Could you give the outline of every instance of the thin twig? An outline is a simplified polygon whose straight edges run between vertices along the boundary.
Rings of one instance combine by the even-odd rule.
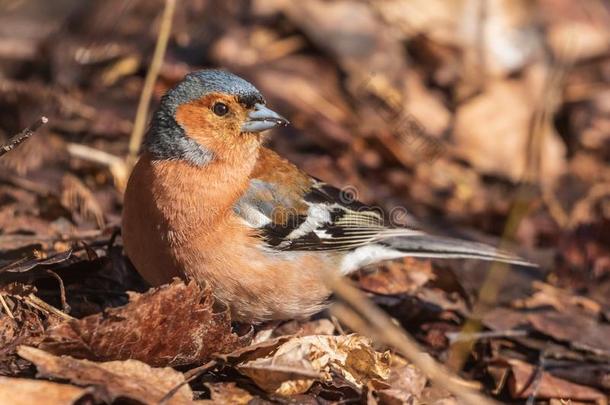
[[[67,303],[65,286],[64,285],[63,281],[59,275],[55,272],[53,270],[47,269],[46,272],[56,279],[58,281],[60,290],[60,298],[63,312],[67,313],[68,315],[71,309],[68,303]]]
[[[164,395],[158,403],[158,405],[165,405],[178,391],[181,387],[187,384],[206,372],[213,368],[218,364],[217,360],[211,360],[203,365],[195,368],[185,373],[185,380],[175,386],[169,391]]]
[[[508,241],[513,240],[519,225],[529,212],[531,206],[534,200],[538,195],[538,190],[532,185],[541,184],[543,191],[543,197],[552,191],[541,180],[542,157],[544,137],[550,125],[551,117],[556,105],[557,92],[563,84],[565,73],[571,64],[570,62],[565,62],[558,65],[551,66],[545,81],[540,98],[541,104],[534,111],[529,129],[524,173],[505,226],[500,245],[500,249],[505,248]],[[486,312],[496,300],[511,268],[507,263],[493,262],[479,291],[478,299],[471,316],[461,329],[461,333],[466,335],[479,332],[482,327],[481,320]],[[459,339],[450,348],[447,362],[453,370],[461,370],[472,350],[475,340]],[[551,215],[555,212],[550,209]]]
[[[484,339],[500,338],[515,337],[523,337],[528,335],[528,331],[524,330],[505,330],[503,331],[491,331],[474,333],[470,333],[456,332],[446,333],[446,337],[449,339],[450,343],[453,343],[463,341],[476,341]]]
[[[126,163],[122,158],[104,151],[90,147],[89,146],[75,143],[68,143],[66,147],[69,154],[74,157],[99,164],[107,167],[110,171],[114,179],[116,185],[119,190],[123,190],[127,182],[128,170]]]
[[[25,300],[25,302],[43,312],[49,313],[54,315],[66,321],[70,321],[76,319],[56,308],[42,300],[33,294],[29,294],[27,297],[23,297]]]
[[[423,372],[435,384],[446,389],[464,403],[469,404],[491,405],[496,403],[491,399],[486,397],[468,387],[458,376],[451,373],[443,366],[424,352],[414,340],[408,336],[404,330],[393,323],[390,317],[373,303],[360,291],[349,282],[335,274],[328,274],[325,280],[328,287],[340,298],[354,309],[354,314],[359,314],[370,326],[365,329],[374,328],[376,337],[385,344],[394,348]],[[356,323],[352,321],[352,327],[357,327]],[[335,312],[334,316],[340,316],[340,313]]]
[[[1,156],[12,150],[20,144],[32,136],[40,127],[48,122],[48,117],[42,116],[34,123],[29,127],[28,127],[21,132],[15,135],[6,143],[0,147],[0,156]]]
[[[143,89],[140,97],[133,128],[129,144],[129,150],[127,158],[127,163],[128,167],[132,167],[136,160],[144,135],[150,103],[152,97],[154,86],[158,76],[166,50],[171,31],[173,16],[177,0],[166,0],[156,44],[152,60],[146,76]]]
[[[12,244],[17,244],[21,246],[29,244],[38,243],[65,242],[70,242],[96,238],[104,234],[104,231],[100,230],[85,230],[80,232],[76,232],[70,235],[64,236],[57,236],[21,235],[14,234],[4,235],[0,235],[0,248],[4,249]]]
[[[525,384],[523,391],[529,387],[532,386],[532,391],[526,402],[526,405],[534,405],[536,401],[536,398],[540,389],[541,383],[545,372],[546,366],[546,354],[547,350],[545,349],[540,353],[539,358],[539,363],[535,373],[532,378],[531,384]]]
[[[4,310],[11,319],[15,319],[15,318],[12,312],[8,306],[4,298],[4,294],[0,293],[0,303],[1,303]]]

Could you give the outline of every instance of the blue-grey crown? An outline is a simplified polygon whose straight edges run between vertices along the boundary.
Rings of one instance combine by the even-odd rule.
[[[265,103],[264,98],[255,86],[242,78],[227,71],[210,69],[193,72],[186,75],[184,79],[162,97],[161,102],[151,121],[151,125],[146,138],[144,146],[152,155],[156,159],[184,159],[196,165],[204,165],[213,159],[212,153],[187,136],[175,119],[175,114],[178,106],[200,98],[211,93],[217,92],[236,96],[240,102],[250,107],[257,103]]]
[[[210,69],[198,71],[187,74],[183,80],[172,89],[168,91],[162,100],[162,105],[170,109],[173,114],[177,106],[200,98],[208,94],[216,92],[237,96],[239,101],[247,105],[252,105],[257,102],[265,103],[263,97],[256,87],[249,82],[238,76],[227,71]]]

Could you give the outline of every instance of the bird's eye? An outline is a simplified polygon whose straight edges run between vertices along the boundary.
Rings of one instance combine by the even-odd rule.
[[[214,104],[212,109],[215,114],[219,116],[223,116],[228,113],[229,109],[227,105],[223,103],[219,102],[218,102]]]

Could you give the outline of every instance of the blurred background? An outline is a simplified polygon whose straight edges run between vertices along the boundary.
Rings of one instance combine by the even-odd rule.
[[[355,280],[439,358],[461,367],[511,400],[528,397],[527,389],[505,392],[500,370],[512,367],[513,375],[535,368],[542,353],[553,352],[554,376],[565,383],[557,396],[596,401],[597,393],[610,390],[610,239],[610,2],[602,0],[313,0],[303,1],[269,0],[236,1],[177,0],[168,45],[153,90],[152,109],[164,92],[192,70],[215,67],[231,70],[255,84],[266,97],[269,105],[293,123],[269,136],[269,145],[313,175],[349,191],[354,197],[394,213],[396,223],[413,223],[442,233],[504,245],[541,264],[540,269],[504,269],[483,263],[406,261],[387,264]],[[129,170],[128,149],[139,99],[153,56],[165,4],[162,0],[0,0],[0,140],[6,140],[44,115],[50,122],[28,141],[0,159],[0,266],[51,256],[83,241],[106,240],[120,222],[121,194]],[[487,341],[479,357],[471,351],[462,356],[448,336],[461,329],[474,312],[488,330],[505,332],[525,323],[533,335]],[[123,296],[84,298],[74,293],[72,306],[81,316],[121,302]],[[124,273],[113,288],[136,288]],[[42,285],[41,295],[53,303],[58,294]],[[105,269],[112,260],[102,251],[96,268]],[[80,279],[74,287],[89,283]]]

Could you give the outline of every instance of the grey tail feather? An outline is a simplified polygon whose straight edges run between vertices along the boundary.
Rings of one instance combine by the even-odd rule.
[[[539,266],[509,252],[503,251],[486,244],[447,237],[433,235],[418,232],[414,234],[383,237],[378,240],[377,243],[392,249],[405,253],[405,256],[429,258],[441,258],[450,259],[454,258],[465,259],[475,259],[489,261],[495,261],[531,267],[537,267]]]

